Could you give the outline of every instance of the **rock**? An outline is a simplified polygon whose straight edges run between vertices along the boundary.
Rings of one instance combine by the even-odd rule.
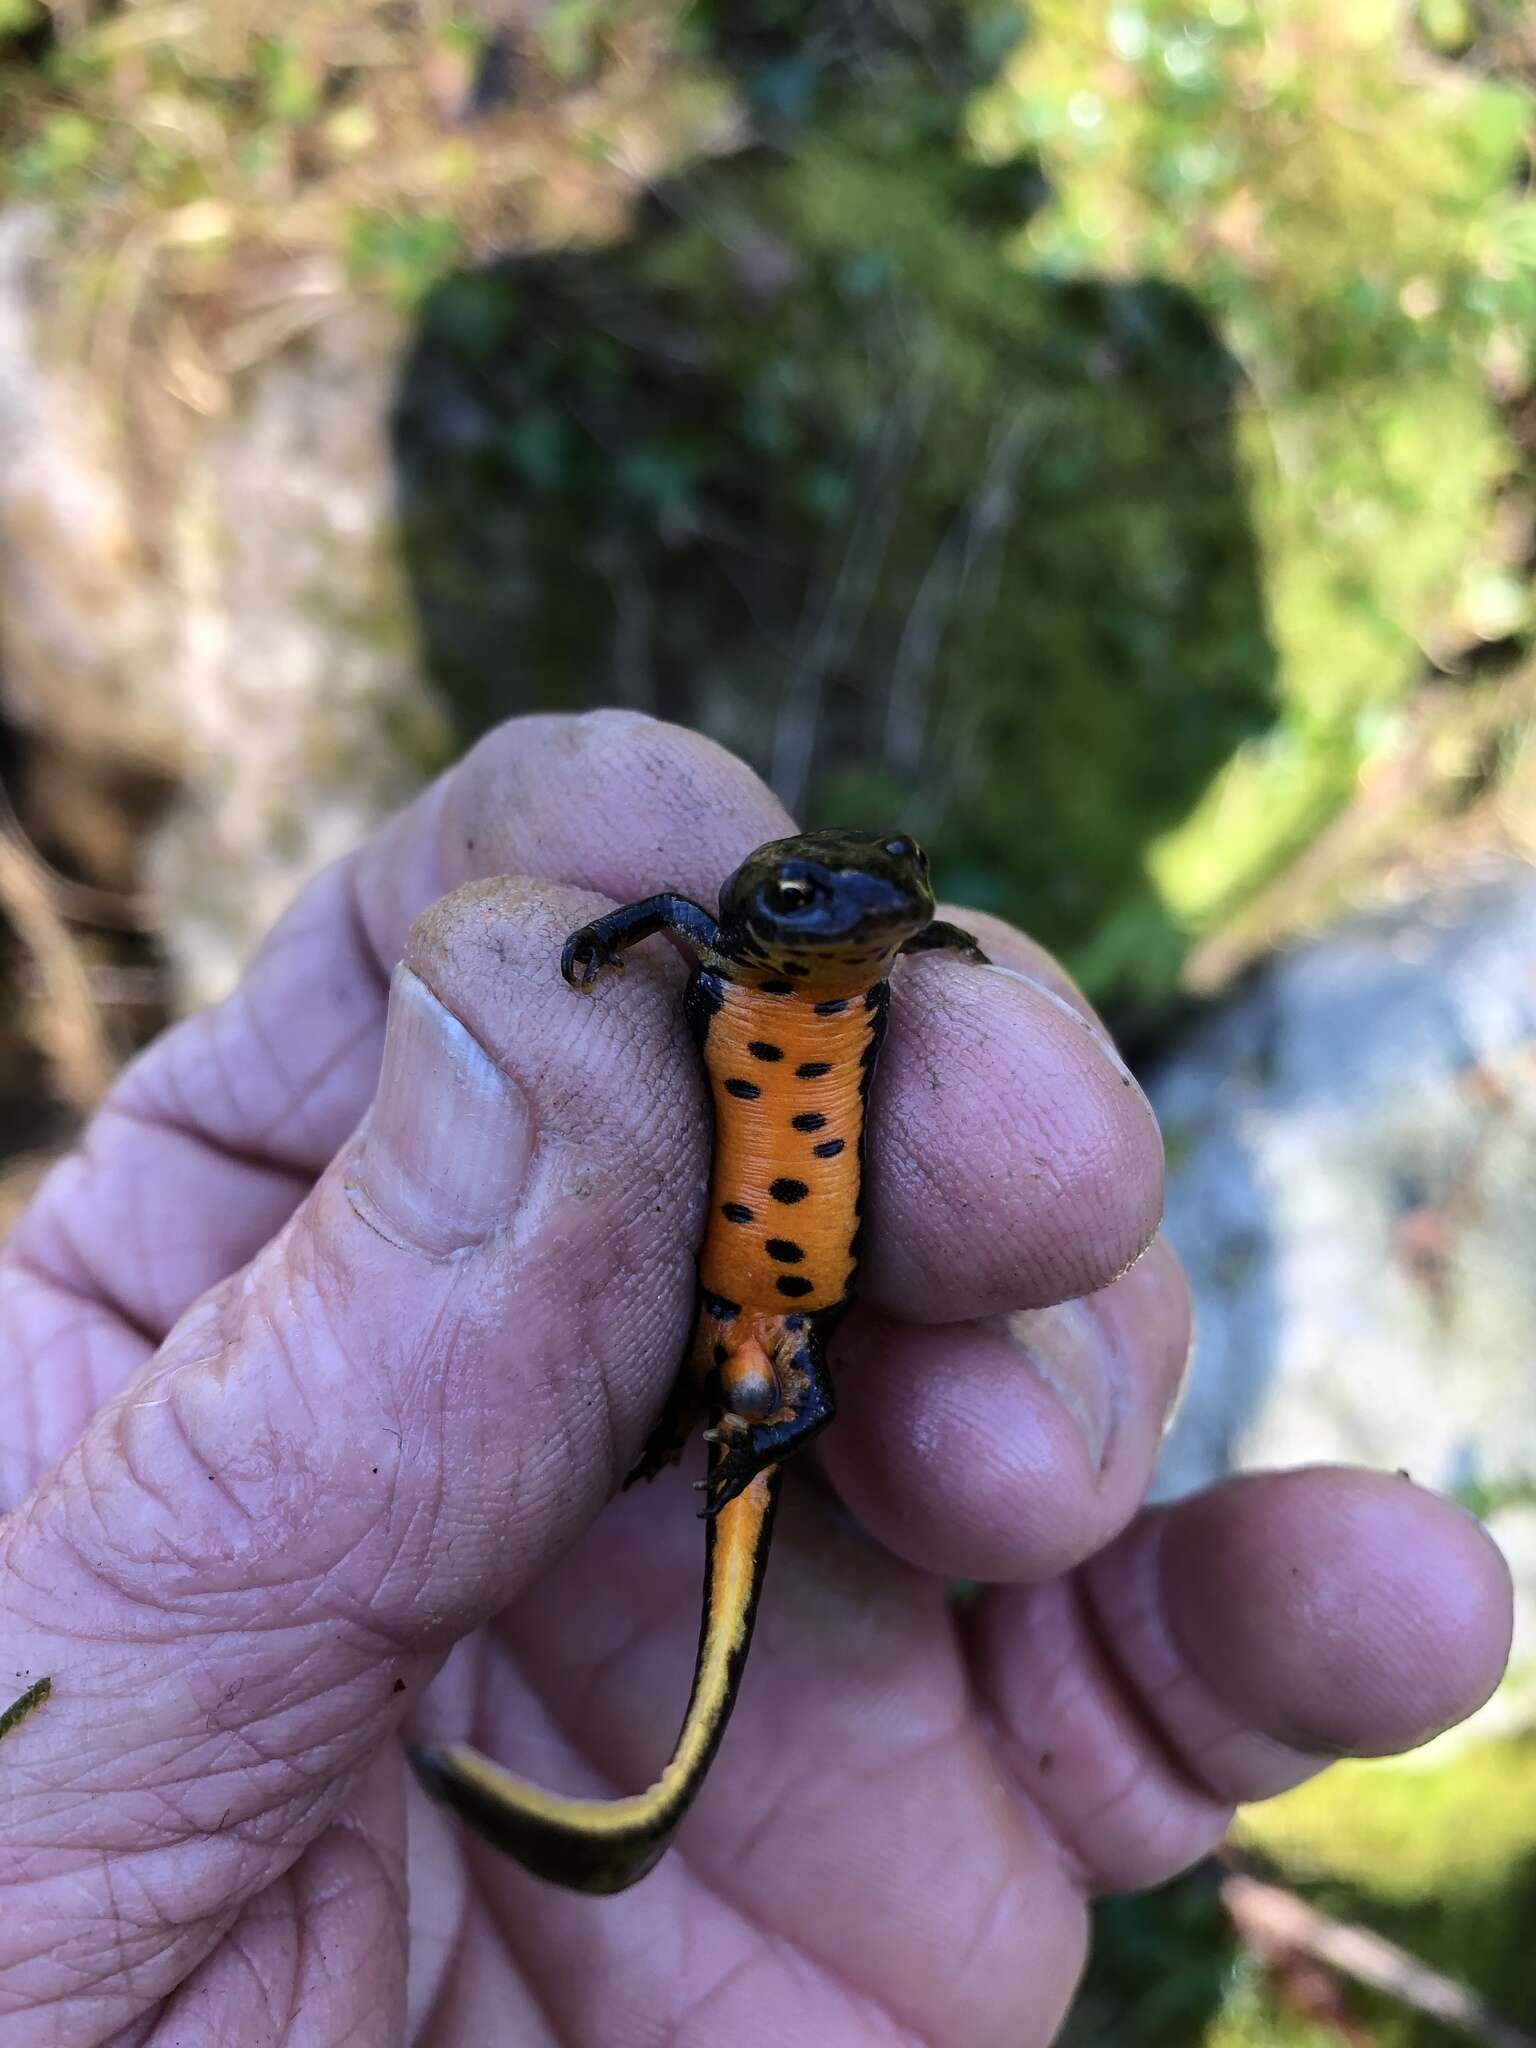
[[[173,528],[167,596],[185,740],[192,764],[182,794],[157,832],[150,857],[150,877],[172,913],[166,924],[186,999],[205,1000],[230,985],[244,957],[307,876],[357,843],[415,787],[446,752],[446,731],[417,654],[414,614],[396,543],[388,421],[402,344],[399,317],[376,306],[343,300],[328,318],[245,380],[240,403],[212,424],[186,459]]]
[[[1242,1467],[1340,1460],[1405,1471],[1482,1513],[1516,1568],[1522,1608],[1513,1684],[1522,1717],[1536,1712],[1536,1687],[1517,1675],[1536,1661],[1536,1087],[1536,869],[1493,864],[1439,893],[1358,919],[1265,968],[1249,987],[1200,1024],[1148,1081],[1169,1145],[1168,1234],[1189,1267],[1197,1303],[1196,1370],[1164,1450],[1158,1492],[1171,1497]]]
[[[174,774],[182,755],[174,692],[165,685],[164,608],[156,600],[142,504],[136,502],[110,409],[81,362],[59,345],[59,268],[53,222],[40,206],[18,206],[0,211],[0,620],[3,624],[4,694],[7,716],[25,732],[47,735],[81,755]]]
[[[59,230],[41,208],[0,211],[0,593],[6,718],[30,737],[36,781],[74,794],[50,809],[50,835],[87,872],[114,864],[94,856],[113,836],[84,793],[96,788],[102,813],[116,801],[112,777],[130,774],[178,791],[151,834],[146,862],[182,1004],[205,1002],[228,988],[246,954],[309,874],[367,834],[446,752],[445,728],[418,656],[413,609],[397,546],[389,420],[404,347],[404,315],[336,290],[309,328],[230,378],[199,411],[118,417],[78,335],[61,342]]]

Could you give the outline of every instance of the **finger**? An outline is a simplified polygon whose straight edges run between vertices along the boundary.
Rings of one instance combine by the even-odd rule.
[[[1161,1220],[1163,1147],[1150,1105],[1108,1042],[1074,1007],[1005,964],[979,968],[929,955],[900,963],[894,982],[890,1032],[879,1075],[869,1142],[869,1248],[859,1292],[884,1309],[918,1321],[950,1321],[1054,1303],[1106,1286],[1145,1249]]]
[[[184,2040],[303,2043],[303,2048],[350,2048],[362,2042],[390,2043],[406,2039],[406,1909],[403,1774],[399,1758],[385,1755],[376,1762],[347,1808],[283,1878],[250,1900],[211,1956],[181,1984],[158,2015],[147,2047]]]
[[[358,862],[357,902],[373,951],[382,961],[397,958],[411,923],[426,904],[464,884],[499,874],[520,874],[595,891],[621,903],[667,889],[713,905],[721,883],[757,845],[795,830],[787,812],[746,763],[702,735],[634,713],[606,709],[577,717],[535,716],[513,721],[489,735],[457,767],[386,828]]]
[[[1112,1285],[1082,1299],[980,1325],[916,1326],[871,1313],[855,1313],[835,1346],[840,1423],[824,1440],[824,1461],[847,1505],[880,1542],[921,1569],[960,1580],[1033,1581],[1065,1571],[1109,1543],[1139,1509],[1151,1480],[1161,1436],[1187,1361],[1191,1330],[1189,1291],[1176,1258],[1158,1239],[1138,1263]]]
[[[993,964],[1049,993],[1092,1026],[1107,1042],[1111,1036],[1102,1018],[1064,968],[1044,946],[998,915],[957,904],[941,904],[937,914],[972,934]]]
[[[1092,1882],[1113,1890],[1163,1881],[1219,1840],[1234,1802],[1266,1797],[1304,1780],[1337,1756],[1383,1754],[1415,1746],[1473,1711],[1495,1687],[1509,1650],[1509,1571],[1486,1533],[1463,1511],[1396,1476],[1334,1467],[1241,1478],[1142,1519],[1072,1581],[991,1596],[979,1606],[975,1640],[978,1681],[1009,1747],[1016,1774]]]
[[[378,1076],[388,978],[415,915],[460,883],[513,872],[634,898],[662,887],[695,891],[711,902],[720,882],[753,846],[790,828],[781,806],[741,762],[704,737],[632,713],[519,719],[501,727],[362,849],[318,878],[274,929],[228,999],[174,1027],[127,1070],[94,1120],[84,1149],[47,1182],[9,1248],[56,1294],[106,1303],[130,1327],[156,1342],[191,1301],[253,1255],[284,1222],[368,1107]],[[75,1399],[46,1433],[45,1462],[71,1442],[91,1410]]]
[[[198,1305],[134,1382],[100,1413],[48,1483],[0,1526],[0,1627],[13,1668],[53,1678],[52,1698],[4,1739],[9,1793],[0,1821],[0,1859],[27,1845],[0,1930],[0,2004],[44,2014],[58,2035],[131,2023],[194,1969],[242,1905],[281,1875],[330,1822],[441,1649],[550,1561],[608,1494],[641,1435],[660,1360],[679,1355],[691,1301],[708,1120],[668,978],[638,961],[617,1003],[583,1002],[559,980],[559,937],[591,912],[593,898],[488,884],[443,903],[414,932],[397,994],[379,1099],[361,1134],[257,1264]],[[126,1870],[156,1901],[103,1974],[100,1930],[118,1919]]]

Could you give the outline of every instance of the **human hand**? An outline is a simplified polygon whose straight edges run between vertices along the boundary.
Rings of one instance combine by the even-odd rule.
[[[409,1778],[401,1739],[468,1740],[544,1785],[598,1793],[639,1788],[664,1759],[685,1703],[703,1546],[686,1471],[611,1500],[664,1394],[689,1325],[710,1143],[706,1094],[679,1010],[680,962],[656,943],[590,1002],[560,981],[561,940],[607,902],[678,887],[707,901],[745,851],[789,827],[749,772],[700,738],[622,714],[510,724],[294,906],[226,1003],[173,1029],[134,1064],[5,1247],[0,1291],[0,1704],[46,1673],[53,1695],[0,1744],[0,2014],[7,2048],[86,2044],[641,2044],[929,2041],[956,2048],[1048,2043],[1082,1964],[1088,1896],[1167,1878],[1218,1841],[1232,1804],[1293,1785],[1335,1756],[1406,1748],[1471,1710],[1496,1683],[1508,1645],[1505,1567],[1473,1520],[1396,1476],[1325,1468],[1238,1480],[1177,1507],[1138,1512],[1188,1349],[1188,1299],[1157,1226],[1161,1155],[1150,1111],[1078,996],[1027,938],[966,913],[998,968],[923,957],[900,965],[872,1127],[864,1297],[834,1346],[841,1420],[787,1484],[754,1657],[726,1743],[675,1848],[637,1890],[601,1901],[546,1888],[460,1831]],[[956,1606],[954,1578],[991,1582]]]

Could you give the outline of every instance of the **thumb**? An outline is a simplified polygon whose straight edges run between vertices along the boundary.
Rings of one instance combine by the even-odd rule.
[[[590,894],[501,881],[457,892],[418,921],[394,981],[381,1083],[362,1127],[282,1234],[254,1262],[197,1304],[37,1491],[0,1524],[0,1634],[6,1671],[53,1681],[49,1699],[4,1738],[0,1854],[8,1907],[0,1933],[0,2011],[38,2013],[47,2038],[103,2038],[166,1995],[213,1945],[240,1903],[277,1877],[324,1827],[453,1637],[496,1610],[575,1537],[632,1457],[687,1330],[708,1121],[678,1013],[675,963],[645,959],[592,1000],[574,995],[557,972],[562,937],[594,913]],[[144,1907],[106,1966],[102,1927],[123,1922],[123,1870]]]

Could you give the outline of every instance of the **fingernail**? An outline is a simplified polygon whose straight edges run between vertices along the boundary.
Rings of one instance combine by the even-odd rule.
[[[1081,1435],[1091,1471],[1102,1472],[1110,1451],[1118,1406],[1112,1348],[1101,1320],[1086,1301],[1072,1301],[1045,1308],[1019,1312],[1005,1318],[1010,1338],[1024,1354],[1031,1369],[1046,1383]]]
[[[1095,1042],[1123,1078],[1139,1088],[1139,1083],[1119,1053],[1112,1039],[1103,1027],[1087,1016],[1047,983],[1020,970],[989,961],[984,971],[1021,984],[1043,997]]]
[[[382,1071],[348,1190],[355,1208],[374,1227],[412,1247],[441,1256],[485,1241],[509,1223],[525,1181],[533,1146],[533,1119],[522,1090],[413,972],[400,965],[392,980]]]

